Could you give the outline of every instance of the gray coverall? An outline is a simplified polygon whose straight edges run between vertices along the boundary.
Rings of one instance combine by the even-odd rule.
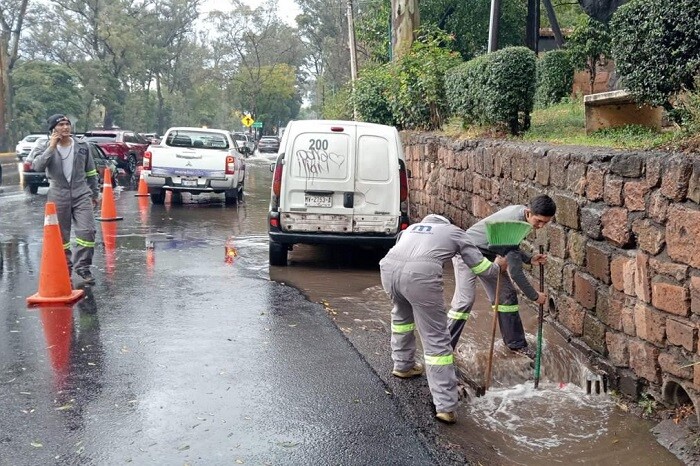
[[[530,262],[531,256],[518,249],[506,254],[509,276],[502,275],[498,314],[499,327],[505,344],[512,350],[523,348],[527,346],[524,329],[519,314],[517,291],[514,286],[513,280],[525,295],[534,302],[538,297],[538,293],[523,273],[522,264]],[[452,347],[455,348],[474,302],[475,296],[475,283],[477,278],[458,256],[454,256],[453,261],[455,273],[455,290],[451,304],[451,308],[448,313]],[[486,237],[486,221],[525,221],[525,205],[514,205],[505,208],[478,222],[466,231],[468,240],[480,249],[484,256],[491,259],[495,258],[495,254],[488,250],[488,243]],[[495,297],[496,277],[478,276],[492,304]]]
[[[95,243],[95,224],[93,208],[93,200],[99,197],[98,175],[93,158],[89,151],[88,143],[73,138],[74,148],[73,165],[70,184],[66,179],[63,170],[61,157],[57,150],[51,149],[48,141],[34,149],[31,155],[36,154],[32,163],[33,171],[45,171],[50,183],[47,201],[55,202],[69,271],[74,267],[76,271],[88,271],[92,263]],[[72,223],[75,227],[74,231],[77,245],[73,258],[71,252],[70,235]]]
[[[442,274],[444,263],[457,254],[476,275],[491,275],[495,278],[499,272],[498,266],[485,259],[479,250],[470,243],[465,232],[440,215],[427,215],[421,223],[412,225],[401,234],[396,244],[380,262],[381,280],[384,289],[393,301],[391,347],[395,370],[407,371],[414,367],[416,344],[414,329],[418,330],[423,346],[427,378],[437,412],[454,412],[458,402],[457,380],[453,363],[453,356],[447,324]]]

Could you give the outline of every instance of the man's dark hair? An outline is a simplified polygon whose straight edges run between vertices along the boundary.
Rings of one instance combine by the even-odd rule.
[[[553,217],[556,213],[556,204],[549,196],[545,195],[539,195],[531,200],[530,205],[530,209],[533,214],[548,217]]]

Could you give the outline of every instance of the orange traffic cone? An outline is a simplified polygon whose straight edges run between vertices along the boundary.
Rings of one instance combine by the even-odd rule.
[[[111,169],[106,168],[104,172],[104,181],[102,194],[101,217],[96,218],[99,221],[112,221],[123,220],[123,217],[117,217],[112,185]]]
[[[45,337],[48,353],[54,373],[57,389],[60,390],[64,388],[67,377],[70,371],[70,351],[73,329],[73,321],[72,306],[66,305],[42,305],[40,309],[40,315]]]
[[[83,295],[83,290],[73,290],[71,284],[69,273],[63,246],[63,242],[57,216],[56,205],[52,202],[46,202],[42,255],[39,282],[39,289],[37,293],[27,298],[28,304],[33,305],[44,303],[73,303],[79,300]]]
[[[106,273],[108,277],[112,276],[115,269],[117,226],[117,224],[113,222],[106,222],[101,224],[102,236],[105,249],[105,263]]]
[[[135,196],[140,197],[144,197],[149,196],[149,194],[147,184],[143,175],[143,173],[140,177],[138,186],[138,190]]]

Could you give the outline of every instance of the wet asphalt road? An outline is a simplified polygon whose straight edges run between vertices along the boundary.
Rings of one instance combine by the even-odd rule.
[[[98,283],[86,291],[86,297],[73,307],[28,309],[24,299],[37,291],[45,195],[31,196],[6,185],[0,201],[0,465],[97,464],[463,464],[461,457],[441,444],[429,409],[425,384],[412,381],[401,383],[379,376],[332,321],[323,305],[310,302],[292,287],[269,280],[265,226],[270,176],[267,160],[248,164],[245,203],[225,208],[219,197],[194,205],[156,206],[123,190],[115,203],[124,222],[99,225],[93,271]],[[354,342],[383,357],[383,370],[389,371],[388,349],[371,340]],[[226,262],[226,241],[237,250],[232,263]]]

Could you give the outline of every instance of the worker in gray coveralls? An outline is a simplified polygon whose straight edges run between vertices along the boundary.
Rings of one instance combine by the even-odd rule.
[[[526,296],[537,304],[544,304],[548,301],[546,294],[536,291],[522,271],[523,263],[537,265],[546,263],[546,255],[542,254],[529,255],[518,248],[506,254],[508,275],[501,277],[501,284],[498,313],[499,326],[503,340],[509,349],[534,359],[536,353],[528,346],[519,312],[517,291],[514,286],[514,281]],[[486,237],[486,223],[493,221],[522,221],[530,223],[535,230],[541,228],[551,221],[556,212],[556,204],[548,195],[539,195],[532,199],[529,206],[515,205],[507,207],[476,223],[466,231],[467,239],[479,248],[485,257],[495,257],[494,253],[488,250],[488,243]],[[458,256],[454,256],[453,261],[455,273],[455,290],[448,315],[452,348],[456,347],[463,328],[470,314],[475,298],[475,284],[477,277]],[[490,301],[494,302],[496,283],[496,278],[482,275],[477,278],[482,283]]]
[[[416,342],[414,332],[417,327],[423,346],[428,382],[436,410],[436,419],[452,424],[456,421],[455,412],[458,402],[458,389],[444,303],[443,275],[443,264],[457,254],[474,275],[496,278],[500,270],[498,262],[505,266],[505,260],[501,257],[495,265],[489,260],[469,241],[465,231],[454,225],[443,216],[431,214],[401,233],[397,242],[380,262],[382,286],[391,298],[394,305],[392,311],[391,337],[392,357],[394,364],[393,375],[404,379],[423,374],[423,366],[415,361]]]
[[[38,153],[33,160],[32,169],[41,172],[45,170],[50,184],[47,201],[55,202],[70,276],[73,266],[85,284],[94,284],[95,280],[90,271],[94,251],[96,230],[93,209],[96,205],[100,193],[98,183],[98,174],[87,142],[78,140],[71,135],[71,122],[65,115],[57,114],[48,118],[49,133],[48,142],[36,146],[31,153]],[[73,224],[77,246],[73,257],[71,253],[70,233]]]

